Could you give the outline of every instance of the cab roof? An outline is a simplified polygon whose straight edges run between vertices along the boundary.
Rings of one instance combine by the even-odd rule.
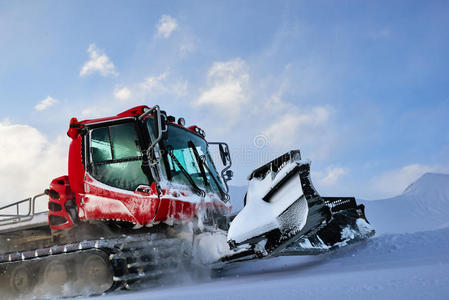
[[[117,120],[124,118],[131,117],[138,117],[145,113],[150,108],[146,105],[140,105],[142,106],[137,106],[127,110],[120,113],[115,116],[94,119],[90,119],[79,121],[75,118],[70,119],[70,124],[68,132],[67,131],[68,136],[74,139],[79,133],[77,129],[84,127],[84,125],[88,125],[98,123],[100,123]],[[190,131],[204,139],[205,138],[205,134],[203,130],[197,126],[193,125],[189,127],[185,127],[174,122],[169,120],[169,122],[179,127],[184,128]]]
[[[140,105],[142,106],[137,106],[133,108],[127,110],[120,113],[115,116],[101,118],[93,119],[89,119],[77,122],[80,124],[87,125],[89,124],[115,120],[127,117],[138,117],[144,113],[149,107],[145,105]]]

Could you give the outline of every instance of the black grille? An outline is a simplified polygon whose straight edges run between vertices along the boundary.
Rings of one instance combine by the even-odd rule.
[[[49,210],[54,211],[60,211],[62,210],[62,206],[60,204],[53,202],[50,201],[48,206],[49,208]]]
[[[49,196],[54,199],[59,199],[60,197],[59,193],[52,189],[51,189],[49,193]]]
[[[67,223],[67,219],[63,217],[54,215],[50,215],[49,217],[50,225],[61,225]]]

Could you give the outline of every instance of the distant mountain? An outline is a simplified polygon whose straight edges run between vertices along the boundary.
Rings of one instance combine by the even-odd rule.
[[[436,198],[441,199],[449,199],[449,174],[426,173],[416,181],[408,186],[403,193],[404,194],[413,195],[421,197],[423,196]]]
[[[431,230],[449,226],[449,174],[426,173],[416,181],[408,186],[402,194],[393,198],[370,201],[359,201],[365,204],[367,217],[378,233],[416,232],[419,231]]]

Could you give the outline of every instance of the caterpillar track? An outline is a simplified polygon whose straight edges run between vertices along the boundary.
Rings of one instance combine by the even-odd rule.
[[[100,294],[124,288],[128,289],[148,281],[154,284],[160,279],[167,275],[180,270],[190,261],[190,245],[188,241],[176,237],[168,238],[162,234],[141,234],[109,239],[90,240],[28,251],[0,254],[0,283],[7,299],[13,299],[32,296],[44,297],[53,295],[62,296],[70,296]]]

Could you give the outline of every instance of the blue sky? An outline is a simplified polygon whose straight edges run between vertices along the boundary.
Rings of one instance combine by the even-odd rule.
[[[368,199],[387,197],[401,192],[407,185],[425,172],[449,172],[449,58],[449,2],[445,1],[54,1],[0,1],[0,131],[4,142],[0,146],[3,161],[0,165],[0,184],[10,186],[31,166],[41,181],[28,175],[27,180],[40,184],[64,173],[68,137],[64,137],[70,117],[87,118],[111,115],[138,104],[158,104],[173,115],[186,117],[187,124],[196,124],[204,128],[210,141],[228,141],[234,156],[235,185],[244,185],[246,177],[252,169],[290,149],[301,148],[304,157],[312,160],[312,173],[315,184],[323,194],[352,195]]]

